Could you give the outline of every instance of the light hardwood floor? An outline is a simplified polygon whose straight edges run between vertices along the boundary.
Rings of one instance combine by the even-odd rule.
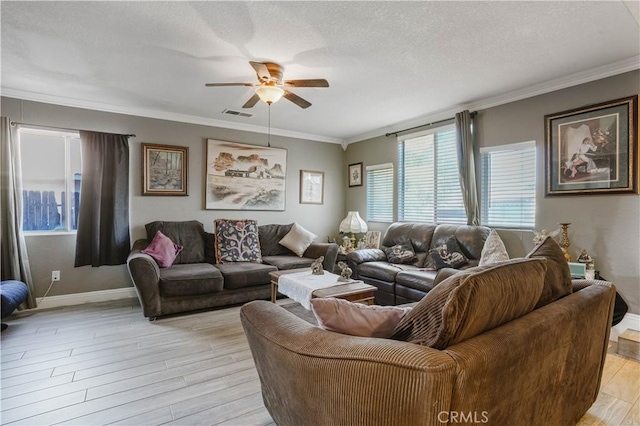
[[[238,307],[173,317],[150,322],[143,317],[136,299],[68,307],[34,312],[20,312],[5,320],[10,325],[1,337],[1,424],[50,425],[59,424],[88,425],[99,424],[144,425],[176,424],[185,425],[272,425],[273,421],[263,406],[258,378],[245,337],[240,324]],[[609,353],[605,367],[601,391],[597,401],[581,421],[579,425],[640,425],[640,363]]]

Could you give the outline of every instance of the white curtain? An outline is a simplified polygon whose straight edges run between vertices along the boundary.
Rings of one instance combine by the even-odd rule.
[[[0,164],[1,176],[0,209],[1,228],[0,230],[1,240],[1,280],[18,280],[23,282],[28,286],[29,294],[24,304],[28,309],[37,307],[25,240],[22,231],[22,192],[20,151],[18,145],[16,129],[11,127],[9,118],[0,116],[1,148]]]
[[[461,190],[467,216],[467,224],[472,225],[480,225],[480,215],[478,201],[476,178],[474,148],[472,126],[472,119],[470,111],[466,110],[455,115],[457,149],[459,170]]]

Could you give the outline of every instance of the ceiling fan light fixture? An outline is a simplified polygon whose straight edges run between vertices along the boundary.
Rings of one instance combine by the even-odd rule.
[[[264,85],[266,86],[260,86],[255,89],[255,93],[258,95],[261,100],[269,105],[276,102],[283,96],[284,92],[282,88],[275,86],[270,86]]]

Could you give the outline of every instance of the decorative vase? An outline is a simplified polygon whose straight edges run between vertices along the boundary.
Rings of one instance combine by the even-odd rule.
[[[563,252],[566,261],[569,262],[571,261],[571,256],[569,251],[570,241],[568,234],[568,228],[572,223],[558,223],[561,227],[562,232],[559,243]]]

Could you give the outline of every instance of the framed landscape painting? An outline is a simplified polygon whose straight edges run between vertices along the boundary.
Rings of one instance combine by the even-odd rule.
[[[285,194],[287,153],[285,149],[251,145],[208,139],[207,146],[206,180],[205,185],[205,208],[220,210],[264,210],[281,211],[285,210]]]
[[[142,143],[143,173],[143,182],[142,195],[171,196],[188,196],[188,147]]]
[[[562,112],[545,116],[546,188],[546,195],[595,194],[610,193],[637,193],[638,153],[638,95],[625,98]]]

